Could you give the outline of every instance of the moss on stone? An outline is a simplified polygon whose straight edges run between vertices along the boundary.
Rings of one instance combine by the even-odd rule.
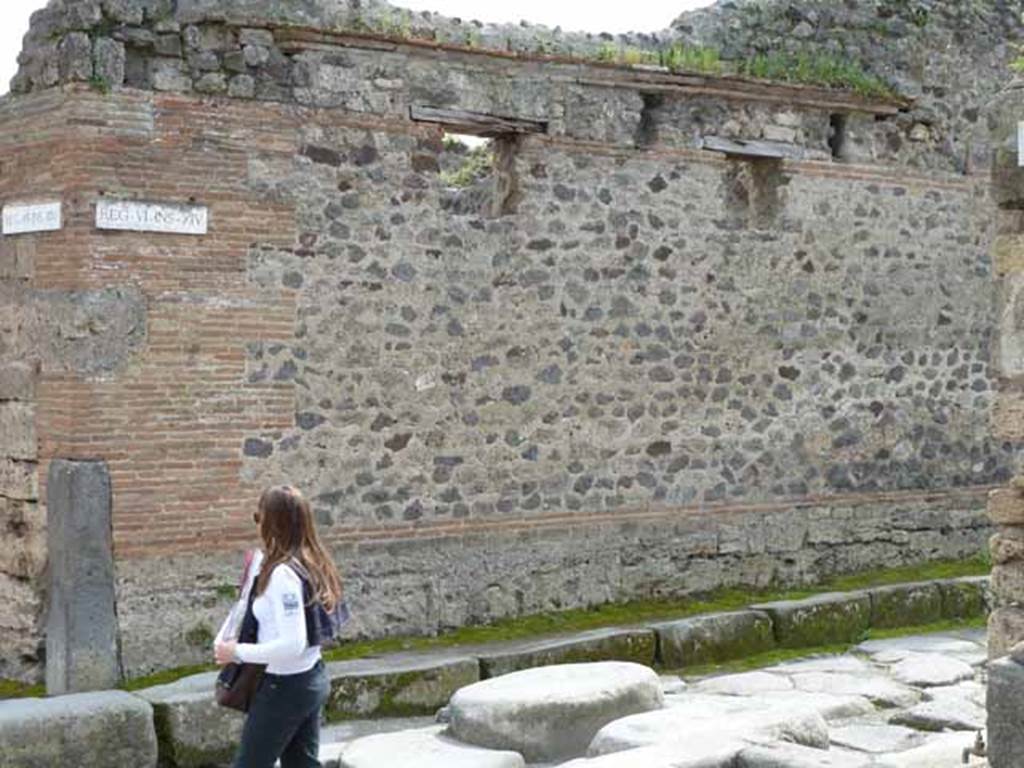
[[[941,561],[913,566],[867,571],[833,578],[823,582],[815,589],[762,591],[731,589],[719,590],[702,597],[611,603],[595,607],[502,620],[489,626],[466,627],[434,637],[396,637],[346,643],[325,653],[326,660],[339,661],[397,652],[496,642],[589,630],[603,627],[631,625],[684,618],[700,614],[737,610],[755,602],[799,599],[830,591],[847,591],[900,583],[988,575],[991,565],[985,552],[967,560]],[[983,598],[978,588],[966,582],[964,587],[945,593],[944,615],[955,618],[957,613],[968,616],[981,615],[985,609]],[[163,671],[127,681],[120,688],[131,691],[173,682],[190,675],[216,670],[214,665],[194,665]],[[27,688],[0,681],[0,699],[42,694],[29,693],[9,694]]]
[[[666,674],[676,674],[688,679],[748,671],[776,665],[786,661],[818,655],[835,655],[849,652],[856,644],[851,642],[826,644],[802,648],[782,648],[720,663],[672,668],[664,667],[659,670]],[[946,620],[925,625],[896,628],[869,630],[859,642],[865,640],[877,640],[981,628],[985,628],[985,619],[973,618],[966,620]]]
[[[473,679],[459,673],[459,666],[445,666],[440,668],[417,669],[378,675],[337,677],[332,680],[331,692],[325,711],[327,720],[333,722],[370,717],[406,717],[432,715],[447,702],[455,690],[478,679],[474,674]]]
[[[871,590],[871,616],[870,623],[872,628],[902,627],[909,625],[922,625],[940,621],[944,618],[942,591],[937,583],[917,583],[902,585],[892,585]]]
[[[18,681],[5,679],[0,679],[0,700],[4,699],[27,698],[35,698],[45,696],[45,686],[41,684],[29,684]]]

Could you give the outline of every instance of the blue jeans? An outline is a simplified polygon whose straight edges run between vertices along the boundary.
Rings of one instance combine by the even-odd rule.
[[[322,661],[306,672],[293,675],[265,675],[250,707],[243,730],[241,743],[232,768],[272,768],[279,758],[281,768],[320,768],[321,764],[318,758],[321,714],[330,692],[330,684]]]

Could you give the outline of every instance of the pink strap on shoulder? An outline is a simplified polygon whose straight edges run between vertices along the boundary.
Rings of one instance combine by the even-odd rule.
[[[244,566],[241,581],[239,587],[240,590],[244,589],[248,579],[250,569],[254,559],[254,550],[246,550],[244,557]]]

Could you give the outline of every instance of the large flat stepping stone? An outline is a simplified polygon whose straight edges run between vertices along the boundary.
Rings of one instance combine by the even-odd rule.
[[[698,743],[712,732],[717,738],[759,741],[788,741],[821,748],[828,747],[828,727],[821,715],[798,704],[788,708],[775,704],[770,706],[763,701],[750,698],[747,703],[752,707],[747,711],[739,711],[727,716],[696,716],[686,708],[673,706],[662,710],[629,716],[611,723],[600,730],[591,743],[588,754],[594,756],[655,745],[671,746]]]
[[[878,674],[857,675],[842,673],[819,673],[812,672],[793,675],[792,679],[797,690],[809,692],[822,692],[863,696],[878,706],[888,708],[912,706],[921,700],[921,694],[910,687]]]
[[[475,658],[463,656],[440,656],[428,654],[396,654],[390,656],[329,663],[326,669],[332,685],[326,709],[329,719],[343,719],[377,717],[404,717],[420,715],[431,715],[446,704],[455,691],[480,679],[479,663]]]
[[[338,759],[342,750],[351,742],[358,738],[372,735],[435,727],[437,724],[434,717],[417,717],[413,718],[391,718],[367,720],[350,720],[321,727],[319,758],[324,768],[338,768]]]
[[[844,750],[818,749],[787,743],[753,746],[740,751],[736,759],[735,768],[868,768],[874,764],[870,756]]]
[[[771,650],[776,646],[771,618],[764,612],[748,610],[693,617],[651,625],[658,636],[658,649],[659,661],[665,668],[674,669],[742,658]]]
[[[515,672],[464,687],[453,696],[449,705],[452,735],[466,743],[493,749],[504,749],[519,752],[530,762],[553,761],[582,755],[597,732],[608,723],[626,716],[660,709],[665,702],[658,675],[648,667],[628,662],[598,662],[586,664],[557,665]]]
[[[923,687],[948,686],[974,677],[974,670],[971,665],[963,661],[943,655],[932,653],[915,653],[907,656],[892,667],[891,672],[895,679],[910,686]]]
[[[603,661],[629,661],[647,665],[654,664],[656,639],[652,629],[599,629],[567,637],[506,643],[498,647],[483,649],[474,654],[479,660],[482,678],[497,677],[514,671],[558,664]]]
[[[786,648],[799,648],[857,641],[870,626],[871,610],[871,597],[865,592],[828,593],[801,600],[775,602],[751,606],[752,610],[763,611],[771,616],[777,645]]]
[[[759,695],[763,693],[793,690],[794,686],[792,681],[785,676],[759,671],[709,678],[701,681],[691,686],[692,690],[703,693],[743,696]]]
[[[5,768],[50,768],[54,766],[81,768],[148,768],[157,764],[157,746],[152,707],[142,699],[121,690],[59,696],[51,698],[34,698],[0,701],[0,764]]]
[[[522,756],[515,752],[484,749],[459,742],[446,735],[446,726],[434,726],[428,728],[362,737],[343,746],[337,756],[339,768],[446,768],[524,768],[525,762]]]
[[[830,739],[832,744],[848,749],[875,754],[904,751],[916,747],[924,741],[925,737],[916,730],[902,726],[878,724],[854,724],[830,729]]]
[[[213,695],[217,672],[212,672],[186,677],[172,683],[139,690],[135,694],[151,703],[161,760],[178,768],[200,768],[207,765],[229,764],[236,751],[244,723],[244,715],[234,710],[217,705]]]

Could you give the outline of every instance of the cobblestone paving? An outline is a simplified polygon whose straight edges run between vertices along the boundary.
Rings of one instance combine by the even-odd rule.
[[[560,762],[526,764],[534,768],[817,768],[952,768],[964,765],[964,750],[972,746],[977,732],[984,728],[986,638],[983,630],[960,631],[865,642],[847,654],[809,657],[756,671],[685,680],[668,675],[661,677],[666,708],[617,720],[602,728],[591,744],[589,757]],[[347,723],[324,731],[324,756],[333,760],[357,739],[371,733],[409,734],[433,725],[428,718]],[[967,764],[975,768],[988,765],[983,758],[969,755]],[[422,756],[413,763],[419,768],[431,768],[435,764]],[[390,767],[405,768],[404,762]]]

